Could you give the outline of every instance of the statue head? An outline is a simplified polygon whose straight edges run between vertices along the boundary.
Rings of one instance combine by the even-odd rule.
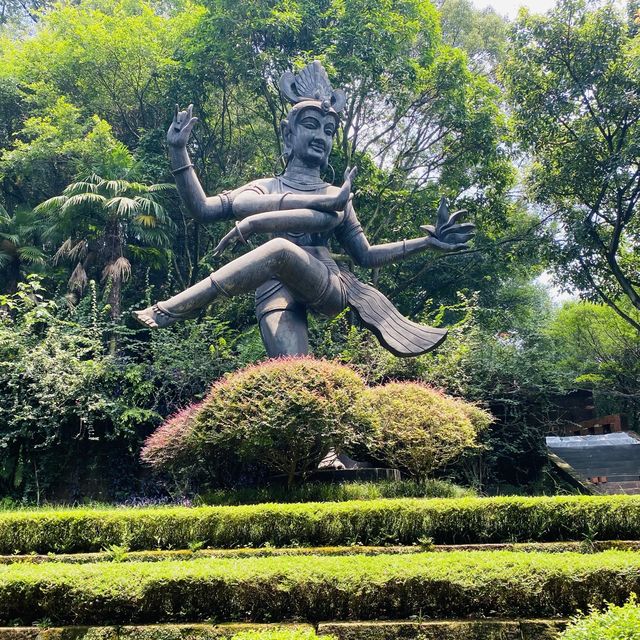
[[[313,61],[297,74],[288,71],[283,74],[280,80],[280,88],[282,93],[293,105],[286,118],[280,125],[284,144],[284,154],[287,160],[294,156],[311,165],[316,164],[322,168],[327,166],[333,138],[339,124],[339,114],[345,106],[346,99],[342,90],[333,90],[328,79],[326,72],[319,61]]]

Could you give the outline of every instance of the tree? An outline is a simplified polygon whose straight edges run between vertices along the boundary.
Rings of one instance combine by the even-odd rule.
[[[363,379],[347,366],[334,362],[302,357],[274,359],[235,372],[215,383],[202,403],[188,408],[172,417],[148,438],[142,452],[143,460],[158,470],[180,475],[180,469],[189,472],[214,466],[224,469],[231,461],[241,468],[243,464],[259,470],[281,473],[291,486],[297,476],[313,470],[332,447],[340,450],[354,445],[371,426],[373,419],[363,400],[365,388]],[[227,482],[238,478],[220,478],[218,473],[218,481]]]
[[[555,343],[557,355],[555,366],[575,387],[592,389],[599,415],[614,413],[625,413],[632,428],[637,426],[640,413],[640,333],[607,305],[581,301],[565,303],[556,313],[545,330]],[[638,323],[640,315],[628,301],[621,301],[624,311]]]
[[[514,120],[519,140],[532,159],[528,182],[532,197],[552,214],[558,226],[550,250],[559,280],[576,288],[589,298],[602,300],[638,331],[640,326],[636,317],[626,311],[622,299],[628,300],[635,309],[640,309],[640,212],[640,87],[638,69],[631,64],[638,37],[633,15],[625,15],[614,2],[599,3],[595,8],[585,0],[562,0],[546,17],[522,11],[513,31],[503,75],[514,108]]]
[[[0,291],[8,293],[15,293],[20,278],[25,275],[25,271],[44,265],[46,261],[46,255],[42,248],[42,244],[37,241],[40,224],[33,210],[19,209],[11,216],[7,211],[0,207]]]
[[[496,68],[503,60],[506,50],[509,23],[492,8],[477,9],[471,0],[440,0],[438,4],[441,15],[441,24],[443,39],[449,45],[460,48],[466,52],[474,69],[494,76]]]
[[[68,282],[70,291],[83,292],[91,273],[110,286],[109,299],[111,316],[113,320],[120,318],[122,284],[131,276],[132,260],[136,258],[158,263],[165,256],[170,244],[169,231],[173,225],[162,204],[162,196],[173,185],[159,184],[149,186],[124,180],[109,180],[92,174],[85,180],[71,183],[61,195],[50,198],[36,207],[36,212],[44,214],[49,222],[44,236],[50,240],[63,239],[54,256],[53,261],[69,260],[74,266]]]

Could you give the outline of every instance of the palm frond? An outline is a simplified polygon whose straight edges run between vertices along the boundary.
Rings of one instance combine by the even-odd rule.
[[[142,214],[135,217],[135,222],[140,224],[144,227],[155,227],[157,223],[157,219],[154,215]]]
[[[61,212],[65,212],[73,207],[80,206],[85,206],[91,204],[104,204],[107,200],[104,196],[94,193],[82,193],[69,197],[67,200],[60,208]]]
[[[57,265],[59,261],[69,256],[71,250],[73,246],[73,242],[71,238],[67,238],[63,243],[57,250],[52,257],[52,264]]]
[[[119,194],[128,190],[130,183],[124,180],[102,180],[100,186],[104,188],[115,196]]]
[[[18,254],[21,259],[32,264],[44,264],[46,260],[46,256],[44,252],[37,247],[31,246],[24,246],[19,248],[18,249]]]
[[[127,281],[131,274],[131,264],[127,259],[121,256],[116,260],[105,267],[102,273],[102,280],[104,281],[110,278],[114,282],[123,281]]]
[[[14,245],[20,244],[19,243],[20,239],[20,235],[15,233],[8,233],[0,232],[0,239],[2,239],[9,242]]]
[[[58,210],[68,201],[68,197],[64,195],[58,195],[60,196],[55,196],[46,200],[35,207],[34,211],[38,213],[43,213],[47,214]]]
[[[69,290],[74,291],[82,292],[86,286],[88,281],[87,275],[81,262],[79,262],[76,266],[70,277],[68,282],[68,286]]]
[[[108,201],[107,206],[111,211],[115,209],[118,216],[127,217],[133,213],[135,213],[138,208],[138,203],[134,199],[122,196],[112,198]]]
[[[142,183],[136,182],[129,182],[127,190],[130,194],[143,194],[149,192],[149,186]]]
[[[151,185],[146,189],[150,192],[154,192],[175,191],[177,185],[169,183],[160,183]]]
[[[154,216],[158,223],[165,225],[171,228],[174,226],[172,221],[168,214],[166,209],[164,206],[148,196],[137,196],[135,199],[139,207],[145,214]]]
[[[162,247],[170,246],[170,239],[166,232],[162,229],[156,226],[151,228],[141,227],[138,230],[136,234],[140,241],[147,245]]]
[[[81,193],[89,192],[90,193],[97,193],[100,185],[94,182],[86,181],[78,181],[69,185],[63,190],[63,194],[69,196]]]
[[[87,241],[83,239],[77,242],[68,252],[68,256],[73,260],[81,260],[87,255],[89,246]]]

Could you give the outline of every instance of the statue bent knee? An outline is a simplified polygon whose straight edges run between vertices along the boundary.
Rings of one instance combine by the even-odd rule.
[[[269,290],[262,290],[263,305],[258,304],[257,311],[264,316],[272,310],[284,311],[299,305],[295,310],[299,312],[303,306],[308,306],[319,313],[330,316],[336,315],[345,307],[346,301],[342,284],[337,272],[332,272],[330,258],[325,262],[306,250],[283,238],[275,238],[222,267],[203,280],[167,300],[159,302],[148,308],[134,313],[137,319],[150,328],[169,326],[179,320],[191,317],[212,302],[220,295],[231,297],[252,291],[258,291],[267,283],[273,283]],[[267,303],[269,296],[279,291],[285,286],[293,301],[286,309],[269,309]],[[325,251],[310,248],[322,258]]]

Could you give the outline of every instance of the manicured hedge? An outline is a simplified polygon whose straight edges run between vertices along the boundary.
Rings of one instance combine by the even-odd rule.
[[[300,556],[325,556],[414,554],[428,551],[446,553],[456,551],[505,551],[555,553],[573,552],[587,554],[609,550],[640,551],[640,541],[612,541],[506,543],[492,544],[447,545],[426,544],[407,546],[364,546],[356,545],[337,547],[326,546],[318,547],[250,547],[227,549],[170,550],[132,551],[121,548],[116,556],[112,551],[66,554],[54,554],[0,555],[0,564],[13,564],[17,563],[40,564],[53,562],[79,564],[106,562],[156,562],[177,560],[188,561],[206,558],[238,558]]]
[[[0,622],[29,624],[46,618],[55,624],[112,624],[210,620],[272,622],[292,619],[309,621],[382,618],[405,619],[415,616],[431,618],[484,617],[541,617],[566,616],[605,602],[622,603],[630,592],[640,589],[640,554],[630,552],[611,551],[593,555],[498,552],[467,552],[382,556],[255,558],[248,560],[210,559],[187,562],[17,565],[0,566]]]
[[[517,498],[408,499],[296,504],[276,504],[224,507],[25,511],[0,513],[0,553],[31,553],[99,551],[114,544],[127,546],[130,550],[183,549],[196,542],[208,547],[227,548],[250,546],[294,546],[415,544],[428,537],[438,544],[581,540],[587,538],[640,540],[640,496]]]

